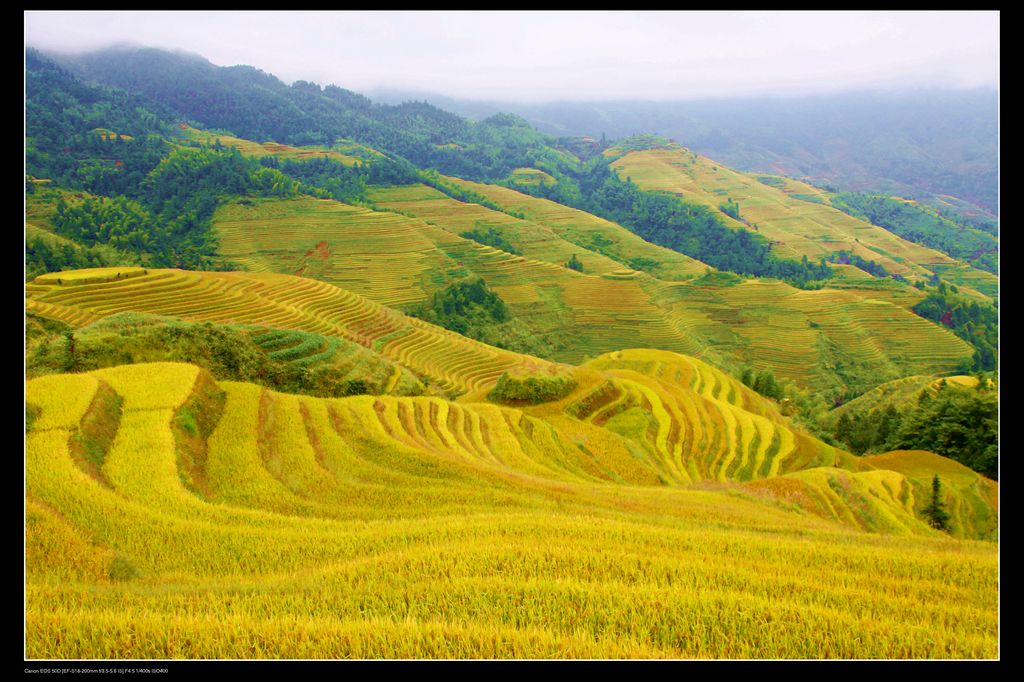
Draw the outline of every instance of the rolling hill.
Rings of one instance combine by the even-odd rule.
[[[611,148],[604,153],[614,159],[612,166],[620,176],[631,178],[641,189],[674,193],[716,210],[729,199],[739,204],[739,219],[723,213],[722,220],[733,227],[754,229],[772,242],[774,251],[780,256],[797,259],[805,256],[811,260],[845,251],[881,265],[889,274],[898,274],[913,282],[940,272],[951,281],[966,288],[974,281],[992,297],[997,286],[997,276],[970,267],[945,254],[901,238],[885,229],[832,208],[828,193],[797,181],[768,176],[753,176],[735,171],[678,145],[669,144],[651,149],[630,151]]]
[[[784,430],[764,402],[714,369],[682,356],[635,351],[597,360],[580,370],[581,388],[558,404],[521,409],[435,398],[356,397],[330,400],[281,394],[248,384],[216,381],[194,365],[166,363],[133,365],[31,380],[26,389],[31,418],[26,437],[26,654],[32,658],[105,658],[733,657],[812,658],[994,657],[996,650],[996,554],[993,545],[940,536],[916,516],[924,501],[913,476],[940,468],[938,461],[900,453],[860,463]],[[945,470],[960,532],[980,530],[992,521],[994,494],[976,477],[956,478]],[[678,440],[686,419],[720,441],[695,453]],[[689,471],[723,473],[695,487],[677,487]],[[711,426],[722,419],[735,426],[723,432]],[[700,453],[721,452],[717,461],[702,461]]]

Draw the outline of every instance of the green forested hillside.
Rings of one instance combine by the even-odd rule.
[[[860,193],[841,193],[831,199],[832,206],[883,227],[907,239],[939,250],[949,255],[969,262],[976,267],[998,275],[998,235],[974,228],[963,222],[956,222],[938,212],[898,198]]]
[[[289,86],[271,75],[248,66],[216,67],[201,57],[150,49],[127,49],[92,53],[65,61],[68,66],[83,77],[121,88],[128,88],[204,128],[226,130],[239,137],[257,141],[271,140],[292,145],[332,145],[337,138],[353,139],[389,154],[399,155],[420,167],[433,167],[447,173],[478,178],[501,178],[519,167],[532,166],[541,156],[557,161],[561,155],[543,146],[547,139],[518,117],[498,114],[476,124],[420,101],[393,106],[375,104],[360,95],[333,85],[323,86],[301,81]]]
[[[734,371],[751,364],[808,385],[816,381],[833,398],[861,392],[882,381],[913,373],[953,370],[965,363],[966,346],[948,343],[940,330],[890,329],[887,338],[934,337],[925,347],[947,346],[921,363],[884,341],[869,340],[879,316],[858,304],[856,313],[844,303],[843,321],[823,316],[831,306],[812,311],[792,296],[769,324],[802,335],[787,349],[760,335],[766,322],[749,307],[750,320],[721,318],[703,292],[730,305],[730,286],[743,279],[709,275],[708,266],[746,276],[775,277],[806,290],[836,286],[861,297],[910,310],[923,296],[915,288],[869,276],[849,283],[847,272],[820,260],[786,254],[751,228],[702,203],[698,195],[669,196],[646,190],[612,168],[617,155],[578,159],[513,117],[497,117],[488,123],[456,125],[449,117],[426,115],[413,126],[388,107],[369,106],[358,98],[339,98],[349,112],[335,121],[373,120],[379,135],[357,127],[338,130],[349,142],[305,148],[286,146],[279,141],[301,142],[282,121],[278,142],[257,144],[242,138],[198,131],[166,115],[175,106],[202,114],[205,100],[181,102],[169,94],[193,82],[231,90],[242,103],[214,105],[205,116],[234,116],[234,127],[246,130],[248,112],[270,94],[312,113],[327,91],[304,85],[289,87],[251,70],[223,70],[202,61],[153,51],[139,51],[114,64],[108,54],[86,58],[95,78],[107,67],[119,74],[152,74],[144,89],[154,110],[164,112],[161,138],[149,134],[149,148],[163,154],[134,184],[122,176],[117,151],[97,160],[89,156],[114,144],[130,144],[101,127],[81,137],[64,136],[82,157],[75,167],[44,183],[31,182],[27,275],[73,267],[125,264],[156,267],[255,268],[316,277],[354,288],[388,305],[419,305],[461,277],[479,276],[509,301],[515,321],[488,320],[475,332],[479,338],[552,358],[576,360],[636,342],[701,355]],[[103,110],[125,96],[107,86],[88,86],[34,54],[30,68],[48,76],[30,79],[30,101],[86,93]],[[523,210],[539,210],[492,184],[472,183],[492,175],[524,191],[563,202],[561,218],[549,209],[529,220]],[[495,250],[481,251],[411,220],[398,229],[394,210]],[[482,154],[497,166],[470,168],[469,179],[437,173]],[[620,143],[617,154],[659,150],[664,140],[641,138]],[[520,184],[522,163],[545,169],[549,182]],[[445,156],[422,156],[408,138],[437,140]],[[55,170],[44,156],[28,157],[28,167],[33,178]],[[288,200],[305,197],[338,201],[291,211]],[[428,201],[410,201],[420,180],[439,192]],[[111,168],[114,182],[82,171],[101,161]],[[559,266],[560,274],[537,268],[535,258]],[[399,271],[388,268],[384,253],[405,263]],[[358,158],[333,151],[359,144]],[[703,287],[663,286],[661,282],[688,282]],[[901,325],[903,312],[892,311],[890,324]],[[595,305],[607,291],[616,303]],[[758,349],[769,341],[777,347],[767,355]],[[145,129],[117,120],[132,132]],[[638,334],[629,327],[647,319]]]

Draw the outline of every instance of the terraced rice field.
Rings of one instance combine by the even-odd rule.
[[[444,177],[447,181],[479,193],[505,210],[524,214],[528,220],[546,227],[565,241],[595,253],[603,254],[621,263],[627,263],[630,259],[641,257],[647,260],[644,271],[659,279],[684,281],[704,274],[710,270],[709,266],[685,255],[647,242],[621,226],[588,213],[548,200],[534,197],[500,186],[477,183],[453,177]]]
[[[853,290],[802,291],[779,282],[754,280],[731,286],[662,283],[643,273],[619,270],[600,277],[511,254],[424,224],[424,233],[400,228],[409,240],[421,239],[428,230],[437,241],[435,251],[466,271],[480,275],[541,338],[551,340],[551,359],[573,363],[608,352],[633,347],[658,348],[700,357],[721,366],[768,368],[803,385],[866,390],[883,381],[911,374],[941,373],[952,369],[973,350],[952,333],[886,301],[863,297]],[[79,326],[116,312],[137,311],[224,322],[256,324],[340,336],[371,348],[398,362],[414,356],[409,368],[435,378],[447,390],[468,390],[498,379],[504,367],[518,362],[515,355],[492,349],[389,310],[354,293],[321,282],[266,273],[191,273],[151,270],[147,275],[126,280],[70,287],[36,281],[27,285],[26,309]],[[477,374],[467,383],[468,376],[437,375],[432,357],[445,357],[450,338],[468,364],[477,356]],[[364,281],[362,291],[389,291],[384,300],[400,300],[404,294],[396,282],[409,281],[409,273],[385,266],[381,258],[376,280]],[[282,230],[291,229],[293,240],[304,229],[281,218]],[[367,212],[390,225],[397,214]],[[274,238],[272,229],[263,235],[248,232],[253,242]],[[245,221],[237,221],[239,235],[246,233]],[[347,267],[348,259],[338,259],[339,267]]]
[[[586,365],[614,378],[597,390],[617,394],[616,398],[595,411],[589,411],[596,398],[585,396],[571,411],[578,417],[630,435],[648,449],[655,461],[661,463],[663,479],[685,484],[700,480],[743,481],[774,476],[794,470],[820,466],[829,467],[858,468],[856,460],[846,453],[809,438],[786,427],[777,412],[741,383],[700,361],[675,354],[648,350],[610,352]]]
[[[581,389],[561,404],[579,406],[597,385],[608,387],[575,416],[553,404],[525,410],[428,398],[358,397],[327,400],[280,394],[247,384],[214,381],[194,366],[168,363],[45,377],[26,383],[26,398],[35,415],[26,433],[25,657],[49,659],[274,658],[998,658],[998,558],[995,544],[958,539],[930,530],[915,515],[915,490],[903,473],[948,465],[910,453],[894,453],[857,472],[828,466],[796,470],[804,445],[766,436],[783,431],[768,406],[724,375],[693,359],[638,351],[600,359],[581,371]],[[662,472],[687,473],[690,460],[673,454],[700,429],[705,445],[693,466],[727,476],[682,487],[652,478],[654,455],[665,455]],[[654,417],[653,427],[637,428],[636,410]],[[766,478],[744,473],[774,468],[783,475]],[[727,462],[730,450],[748,458]]]
[[[26,304],[28,310],[73,324],[83,324],[114,313],[129,311],[175,316],[190,320],[237,324],[256,324],[343,338],[374,350],[421,375],[429,377],[443,390],[461,392],[492,383],[509,367],[522,365],[533,366],[547,362],[490,347],[388,309],[363,297],[319,281],[269,273],[205,273],[150,269],[146,275],[129,279],[68,287],[36,284]]]
[[[842,213],[821,198],[821,192],[796,181],[784,182],[782,188],[769,186],[749,175],[732,170],[681,147],[671,147],[629,152],[614,161],[612,166],[622,178],[630,177],[641,189],[666,191],[682,195],[687,200],[716,209],[729,198],[739,202],[742,222],[722,213],[721,220],[734,227],[756,226],[758,232],[773,242],[773,251],[783,258],[798,259],[805,255],[813,260],[841,250],[850,251],[866,259],[878,262],[889,272],[902,275],[911,281],[926,280],[933,270],[929,266],[944,264],[951,268],[957,261],[937,251],[902,239],[884,229]],[[817,201],[800,200],[795,195],[810,197]]]
[[[185,127],[181,129],[185,138],[190,141],[211,145],[218,141],[224,146],[237,148],[242,155],[258,158],[266,156],[272,156],[299,161],[318,158],[328,158],[339,162],[347,166],[354,166],[368,156],[380,156],[380,153],[360,145],[356,145],[355,154],[343,153],[351,145],[343,145],[337,148],[313,147],[298,147],[272,142],[259,143],[227,135],[217,134],[189,127]]]
[[[462,183],[517,211],[534,211],[527,220],[449,198],[430,187],[419,186],[371,190],[378,204],[414,216],[372,211],[324,200],[265,201],[222,208],[216,218],[222,253],[253,270],[300,273],[346,287],[387,305],[416,302],[442,283],[425,281],[428,270],[479,275],[510,305],[514,316],[526,320],[537,337],[549,340],[552,360],[575,362],[623,347],[653,347],[704,357],[723,366],[755,365],[806,385],[825,383],[839,389],[845,385],[827,366],[840,362],[862,390],[864,375],[883,380],[911,373],[947,372],[972,351],[961,339],[905,310],[921,297],[915,288],[853,279],[841,290],[801,291],[779,282],[750,281],[738,286],[714,287],[667,284],[595,253],[576,251],[551,224],[566,208],[493,186]],[[482,224],[499,229],[524,255],[518,256],[457,236]],[[560,263],[576,252],[590,272],[571,272]],[[907,351],[921,344],[930,351],[919,359]],[[607,223],[619,236],[632,233]],[[577,212],[591,221],[600,219]]]
[[[420,221],[391,212],[378,212],[333,201],[304,197],[291,200],[253,200],[251,204],[231,204],[219,208],[214,217],[214,225],[220,241],[219,253],[253,272],[279,272],[316,278],[367,296],[385,305],[396,306],[423,301],[427,294],[424,285],[431,272],[457,271],[458,265],[436,248],[430,231],[441,232]]]
[[[994,274],[974,268],[966,264],[931,263],[925,265],[944,280],[958,287],[961,292],[983,302],[997,301],[999,297],[999,278]]]
[[[372,211],[324,200],[255,201],[252,205],[231,205],[217,210],[215,225],[221,240],[220,252],[251,271],[296,273],[330,282],[389,306],[419,302],[446,280],[432,281],[429,272],[480,276],[539,337],[550,342],[552,360],[573,361],[622,347],[644,345],[691,353],[701,347],[664,318],[664,311],[652,304],[635,274],[609,258],[576,250],[542,226],[481,207],[456,202],[425,186],[375,191],[375,199],[399,210],[423,213],[425,218],[411,218],[397,213]],[[516,255],[458,236],[484,219],[488,225],[508,225],[512,239],[542,259]],[[565,261],[574,253],[604,275],[574,272],[553,259],[549,247],[561,244]],[[461,216],[463,209],[473,218]]]
[[[899,305],[900,297],[891,297],[895,302],[875,298],[874,290],[800,290],[772,280],[750,280],[730,286],[670,285],[652,282],[645,286],[654,301],[672,311],[673,315],[698,338],[703,337],[715,349],[737,347],[742,361],[757,369],[770,368],[779,376],[821,389],[831,385],[837,387],[856,386],[864,390],[884,381],[916,373],[935,373],[952,370],[964,358],[971,357],[972,348],[952,333],[933,325]],[[919,372],[914,367],[929,368]]]
[[[540,169],[525,167],[527,168],[516,168],[511,172],[510,177],[511,181],[521,184],[530,185],[554,184],[557,182],[555,178]]]
[[[458,201],[429,186],[414,185],[397,187],[377,187],[369,189],[367,194],[378,206],[422,219],[426,222],[458,235],[478,229],[493,228],[526,258],[563,266],[575,254],[582,263],[585,272],[593,274],[607,274],[623,268],[621,263],[565,240],[544,224],[518,218],[477,204]]]

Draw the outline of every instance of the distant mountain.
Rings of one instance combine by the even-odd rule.
[[[382,90],[372,94],[382,102],[401,102],[413,96],[470,118],[481,118],[500,111],[517,113],[543,132],[555,135],[582,135],[615,139],[640,133],[657,133],[739,170],[801,177],[845,191],[886,192],[926,200],[935,195],[949,195],[969,202],[992,217],[998,213],[998,92],[981,89],[965,91],[924,90],[899,93],[847,93],[807,97],[655,102],[634,101],[525,103],[467,101],[429,94]]]
[[[292,145],[330,145],[341,139],[356,140],[373,148],[400,157],[420,167],[434,167],[444,172],[482,179],[504,177],[517,167],[529,165],[537,153],[543,154],[547,138],[517,117],[497,116],[475,123],[421,101],[394,105],[375,104],[366,97],[331,84],[324,86],[300,80],[290,85],[252,66],[218,67],[199,55],[150,48],[118,47],[77,55],[47,55],[86,82],[122,89],[146,98],[156,107],[171,111],[199,128],[230,133],[241,138],[261,142],[269,140]]]

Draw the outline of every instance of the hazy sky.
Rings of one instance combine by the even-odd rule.
[[[773,94],[803,94],[865,88],[998,86],[999,71],[999,12],[778,12],[637,12],[613,11],[511,12],[483,11],[285,12],[25,11],[25,44],[45,50],[81,51],[121,42],[196,52],[218,65],[249,64],[289,82],[302,79],[363,92],[386,88],[438,93],[458,98],[531,101],[620,99],[631,98],[656,100]]]

